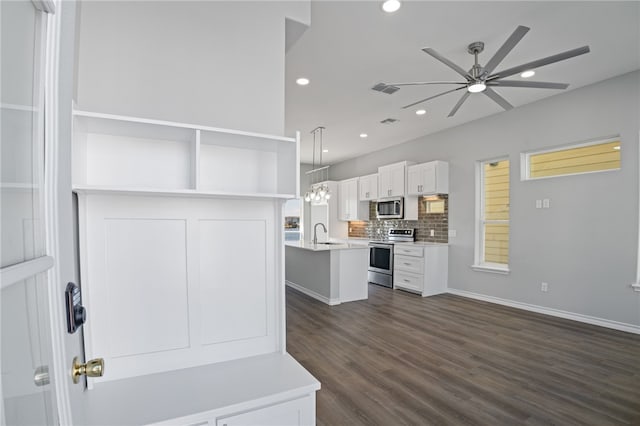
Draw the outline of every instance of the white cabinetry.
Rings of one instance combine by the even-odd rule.
[[[401,162],[379,167],[378,172],[378,197],[381,198],[404,196],[405,194],[407,167],[412,163],[405,161]]]
[[[443,244],[396,244],[394,247],[394,288],[411,291],[419,294],[425,297],[446,292],[447,287],[448,271],[448,246]]]
[[[409,166],[407,176],[408,180],[407,191],[409,195],[420,195],[443,194],[448,193],[448,163],[443,161],[433,161],[431,162]]]
[[[294,198],[299,192],[299,137],[289,138],[202,126],[81,111],[74,111],[73,164],[73,182],[75,188],[119,191],[209,196],[214,195],[247,196],[274,198]]]
[[[168,387],[204,395],[198,410],[205,411],[215,406],[218,413],[229,415],[254,410],[308,396],[307,410],[314,410],[314,390],[320,386],[309,374],[294,385],[278,373],[278,368],[304,370],[286,355],[284,311],[284,240],[283,207],[285,200],[299,194],[299,138],[289,138],[185,124],[74,111],[73,164],[74,191],[78,194],[80,276],[88,318],[84,328],[86,358],[105,358],[105,377],[89,379],[90,393],[100,407],[102,397],[112,401],[127,388],[154,390],[158,380],[166,380]],[[181,423],[169,408],[163,418],[159,406],[196,407],[187,401],[174,404],[167,395],[181,396],[166,390],[148,403],[155,406],[119,423],[137,423],[146,411],[152,411],[156,422]],[[259,411],[250,419],[283,419],[300,415],[300,408],[282,409]],[[238,409],[246,399],[255,400],[248,389],[258,389],[267,402]],[[231,388],[229,406],[220,403]],[[205,369],[212,375],[212,380],[202,380]]]
[[[339,208],[338,212],[340,221],[368,220],[369,216],[368,202],[360,202],[359,197],[359,178],[354,178],[340,181],[338,186],[339,204]]]
[[[378,196],[378,173],[360,177],[359,184],[359,201],[372,201],[377,200]]]

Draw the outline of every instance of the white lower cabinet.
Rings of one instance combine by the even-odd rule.
[[[394,247],[394,288],[413,292],[419,294],[424,297],[446,292],[447,287],[448,271],[448,246],[444,244],[396,244]]]
[[[251,426],[255,425],[268,426],[305,426],[315,424],[314,411],[313,404],[309,396],[269,406],[238,414],[218,418],[215,423],[216,426]]]

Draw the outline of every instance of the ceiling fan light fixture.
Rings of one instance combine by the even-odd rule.
[[[523,78],[529,78],[535,75],[535,71],[533,70],[528,70],[523,72],[519,75]]]
[[[382,7],[383,11],[388,13],[392,13],[395,12],[400,9],[402,3],[398,0],[387,0],[383,2]]]
[[[482,82],[475,82],[467,87],[468,92],[473,93],[478,93],[482,92],[486,89],[486,85]]]

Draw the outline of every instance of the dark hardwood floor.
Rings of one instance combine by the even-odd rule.
[[[287,350],[323,384],[317,395],[317,424],[321,426],[336,425],[424,425],[431,424],[536,425],[540,424],[579,425],[640,424],[640,336],[451,295],[442,295],[426,298],[370,284],[368,300],[330,307],[291,289],[287,289]]]

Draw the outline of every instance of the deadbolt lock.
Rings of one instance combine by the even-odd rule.
[[[79,362],[78,357],[73,358],[72,371],[72,375],[73,383],[77,384],[81,375],[85,375],[89,377],[99,377],[103,376],[104,372],[104,358],[98,358],[90,360],[83,364]]]

